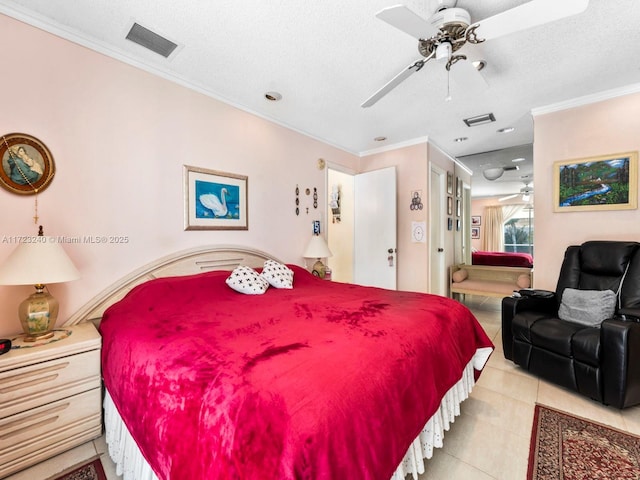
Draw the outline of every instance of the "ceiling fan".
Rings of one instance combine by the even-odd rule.
[[[437,0],[438,6],[435,12],[427,21],[402,4],[385,8],[377,13],[376,17],[411,36],[418,39],[418,50],[422,57],[410,64],[364,102],[360,106],[366,108],[373,105],[411,75],[421,70],[428,61],[434,58],[445,65],[455,82],[462,87],[475,89],[486,87],[486,83],[477,69],[468,61],[466,55],[456,53],[466,44],[476,44],[581,13],[587,8],[589,0],[533,0],[480,21],[471,24],[471,16],[465,9],[456,8],[457,0]]]
[[[533,188],[530,184],[530,182],[524,182],[524,187],[520,189],[520,192],[515,194],[509,195],[498,199],[500,202],[508,200],[522,195],[522,200],[526,202],[530,201],[531,194],[533,194]]]

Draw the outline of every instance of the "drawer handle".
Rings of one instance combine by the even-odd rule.
[[[45,375],[47,374],[65,369],[69,366],[69,362],[65,362],[56,365],[52,365],[29,372],[19,374],[6,378],[0,382],[0,386],[3,384],[7,386],[0,387],[0,394],[7,393],[43,383],[56,379],[58,376],[58,372],[52,375]],[[13,385],[8,385],[10,383]]]
[[[70,403],[66,402],[51,409],[40,413],[28,416],[25,423],[25,418],[6,423],[3,427],[3,430],[9,430],[7,433],[0,435],[0,441],[5,440],[17,435],[22,434],[26,431],[32,430],[57,421],[59,417],[58,413],[69,407]]]

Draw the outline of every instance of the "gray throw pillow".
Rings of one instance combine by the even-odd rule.
[[[616,295],[613,291],[609,290],[600,291],[594,290],[581,290],[566,288],[563,293],[558,315],[560,319],[593,327],[599,327],[601,323],[605,320],[613,317],[615,311]]]

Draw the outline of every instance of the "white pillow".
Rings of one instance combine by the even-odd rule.
[[[240,265],[234,269],[230,275],[226,280],[226,284],[236,291],[245,294],[263,294],[269,286],[269,283],[250,267]]]
[[[605,320],[613,317],[615,311],[616,295],[613,291],[609,290],[600,291],[590,290],[579,290],[566,287],[563,293],[558,315],[560,319],[593,327],[599,327],[601,323]]]
[[[293,288],[293,280],[294,272],[285,265],[279,263],[273,260],[266,260],[261,275],[262,277],[267,280],[270,285],[276,288],[291,289]]]

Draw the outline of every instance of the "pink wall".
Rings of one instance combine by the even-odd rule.
[[[640,210],[634,210],[554,213],[553,208],[553,162],[640,150],[640,94],[632,94],[579,107],[535,116],[534,121],[535,234],[535,287],[554,290],[566,246],[590,240],[640,240]]]
[[[428,292],[429,288],[428,263],[429,262],[428,243],[414,243],[411,239],[411,228],[412,222],[428,221],[429,203],[429,162],[434,162],[445,170],[453,171],[453,161],[437,150],[428,148],[427,142],[395,150],[372,154],[361,159],[359,171],[371,171],[391,166],[396,166],[397,184],[397,247],[398,251],[397,288],[401,290],[423,292]],[[411,198],[411,191],[422,191],[423,210],[410,210]],[[448,240],[451,246],[445,250],[453,256],[453,235],[447,232]]]
[[[411,221],[426,221],[428,209],[427,184],[428,173],[427,164],[427,145],[425,143],[395,150],[378,153],[361,158],[359,171],[363,172],[376,170],[391,166],[396,166],[397,190],[397,284],[398,290],[419,291],[426,292],[428,287],[426,244],[411,242]],[[420,190],[425,194],[423,199],[424,207],[422,211],[410,211],[411,191]]]
[[[130,240],[125,244],[76,244],[63,246],[82,274],[81,281],[50,285],[51,292],[61,301],[59,323],[118,278],[155,259],[179,250],[207,244],[237,244],[265,250],[287,262],[303,264],[302,253],[310,235],[312,219],[326,221],[325,172],[317,168],[317,158],[355,169],[357,157],[140,70],[0,14],[0,44],[12,46],[4,50],[0,70],[3,98],[0,133],[23,132],[37,137],[46,144],[54,156],[57,172],[49,188],[38,196],[41,223],[47,234],[56,236],[123,235]],[[185,164],[249,176],[249,231],[183,231],[183,168]],[[33,218],[33,196],[18,196],[0,188],[1,215],[0,240],[0,263],[13,249],[9,236],[36,234]],[[33,291],[33,287],[0,286],[0,337],[20,331],[16,315],[18,303]],[[319,209],[314,209],[309,198],[302,198],[302,207],[310,206],[310,214],[295,215],[295,186],[319,188]]]

